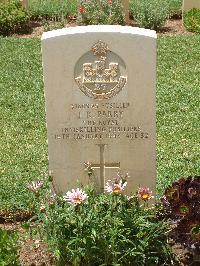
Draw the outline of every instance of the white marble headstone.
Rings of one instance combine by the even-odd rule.
[[[196,8],[200,9],[200,0],[183,0],[183,12],[187,12],[192,9],[195,8]]]
[[[56,191],[61,193],[77,186],[77,179],[83,184],[90,182],[84,172],[84,162],[91,161],[96,177],[95,182],[102,192],[106,180],[115,177],[119,169],[124,173],[128,172],[130,176],[127,187],[126,194],[136,190],[138,186],[147,186],[155,190],[156,166],[155,98],[156,80],[156,35],[155,31],[130,27],[105,26],[87,26],[67,28],[44,33],[42,37],[42,47],[45,93],[47,129],[48,135],[49,170],[53,178]]]
[[[125,16],[125,20],[126,24],[129,24],[130,20],[129,22],[129,0],[122,0],[123,10]]]

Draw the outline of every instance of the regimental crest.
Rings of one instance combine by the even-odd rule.
[[[93,53],[93,57],[95,58],[94,62],[86,62],[82,64],[82,68],[81,72],[79,76],[75,76],[75,80],[78,86],[83,93],[87,96],[91,98],[101,100],[110,98],[118,94],[122,90],[125,85],[127,81],[127,76],[121,76],[119,62],[109,62],[108,56],[109,48],[107,44],[100,40],[92,46],[91,51]]]

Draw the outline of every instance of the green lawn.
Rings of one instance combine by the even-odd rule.
[[[26,208],[32,204],[32,198],[26,187],[27,182],[31,180],[43,178],[47,175],[48,169],[44,101],[42,75],[41,50],[39,39],[26,39],[0,38],[0,60],[1,64],[0,73],[0,114],[1,112],[0,145],[1,162],[0,169],[0,201],[1,205],[0,209],[9,208]],[[158,69],[157,92],[157,190],[160,195],[165,187],[172,181],[183,175],[198,175],[200,164],[198,160],[199,145],[198,126],[200,74],[200,36],[194,36],[160,37],[158,40]]]
[[[0,100],[1,126],[0,130],[1,140],[0,150],[1,158],[0,172],[1,176],[0,181],[0,198],[1,206],[9,205],[26,206],[29,201],[31,193],[28,193],[25,187],[27,180],[43,178],[47,173],[47,151],[44,106],[42,75],[42,67],[40,49],[40,39],[26,39],[2,38],[0,41],[1,66],[0,71]]]
[[[181,176],[196,175],[200,173],[199,146],[199,141],[200,137],[199,130],[199,118],[200,103],[199,99],[200,89],[200,39],[200,35],[194,36],[162,37],[158,39],[158,56],[157,79],[157,188],[160,193],[171,181]]]

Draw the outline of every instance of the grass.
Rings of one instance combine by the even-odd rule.
[[[0,87],[0,100],[1,126],[0,131],[1,139],[0,152],[1,156],[0,175],[0,197],[1,207],[9,208],[14,205],[19,208],[29,206],[31,197],[25,186],[28,180],[42,178],[47,172],[47,151],[44,106],[42,74],[42,67],[40,51],[40,41],[37,39],[26,39],[0,38],[0,45],[1,54]]]
[[[157,94],[157,169],[158,173],[157,180],[157,188],[159,193],[173,180],[180,176],[197,175],[200,169],[199,152],[199,96],[199,92],[200,82],[198,77],[200,76],[200,61],[199,63],[200,52],[199,48],[200,42],[200,36],[187,36],[165,37],[159,38],[158,43]]]
[[[21,208],[30,208],[33,203],[32,197],[26,188],[26,184],[31,180],[44,178],[47,174],[48,170],[45,117],[42,75],[41,48],[39,39],[26,39],[0,38],[0,59],[1,63],[0,74],[0,111],[1,115],[0,142],[1,165],[0,166],[0,199],[1,205],[0,209]],[[160,195],[165,187],[173,181],[183,175],[198,175],[200,164],[198,160],[199,144],[198,136],[199,88],[200,64],[199,60],[200,54],[199,48],[200,42],[200,36],[190,36],[164,37],[158,38],[158,59],[157,102],[157,190]]]

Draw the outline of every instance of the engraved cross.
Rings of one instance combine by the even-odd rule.
[[[91,166],[92,168],[97,169],[99,168],[100,170],[100,177],[99,181],[100,191],[102,192],[104,191],[105,181],[105,170],[107,169],[120,168],[120,162],[112,163],[106,163],[105,160],[105,146],[108,144],[96,144],[99,146],[100,152],[100,163],[93,163]]]

